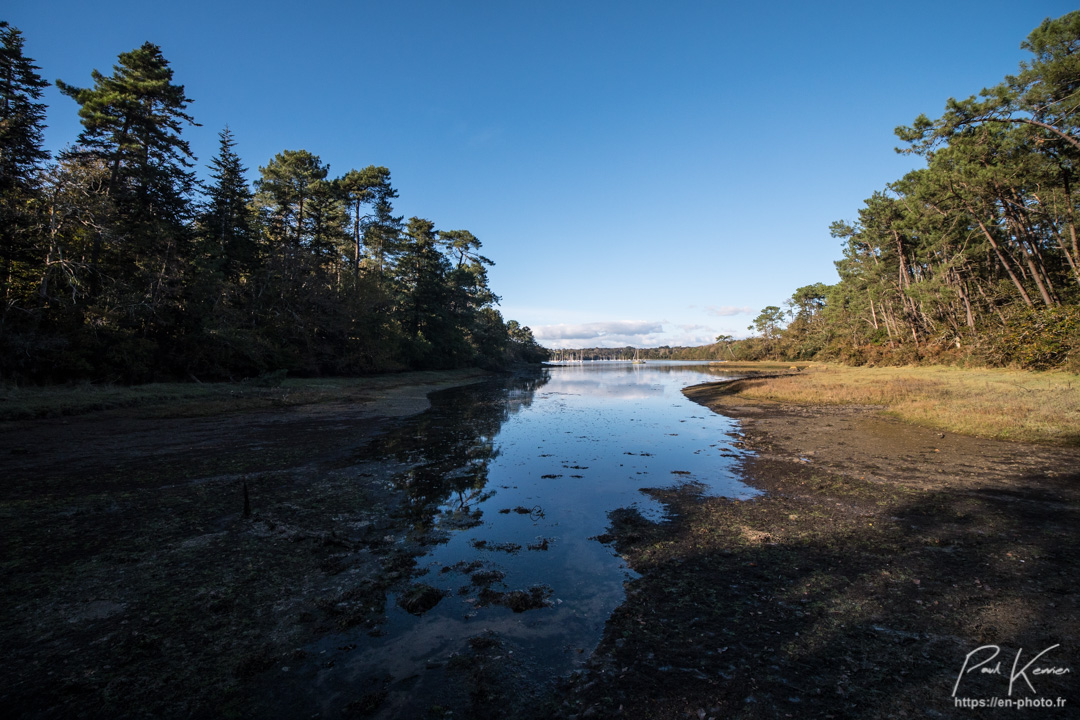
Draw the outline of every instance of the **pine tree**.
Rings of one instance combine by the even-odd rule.
[[[482,242],[467,230],[439,231],[439,241],[454,267],[447,275],[448,296],[448,307],[456,325],[471,337],[477,324],[479,311],[483,308],[499,302],[499,298],[488,287],[487,267],[494,265],[493,261],[479,254]]]
[[[430,220],[413,217],[408,222],[401,252],[396,263],[396,275],[399,296],[398,317],[406,336],[412,343],[412,361],[424,365],[445,365],[456,353],[456,339],[452,334],[452,325],[447,279],[451,265],[438,249],[437,240],[438,234]]]
[[[256,202],[267,244],[266,251],[276,294],[283,299],[291,298],[304,283],[305,272],[310,266],[314,226],[318,214],[313,212],[314,197],[321,192],[329,167],[322,163],[319,157],[305,150],[286,150],[275,155],[266,166],[259,168],[260,177],[256,182]]]
[[[390,183],[389,171],[387,171],[380,182],[373,188],[372,215],[363,226],[363,242],[373,261],[377,278],[381,283],[389,268],[393,263],[400,249],[403,216],[394,216],[392,201],[399,195]]]
[[[338,180],[339,185],[350,205],[353,224],[353,270],[355,275],[359,273],[362,251],[362,240],[361,225],[374,219],[374,215],[366,218],[360,214],[362,205],[374,203],[380,196],[393,197],[397,195],[389,187],[390,171],[385,167],[369,166],[359,171],[354,169]],[[387,196],[387,189],[392,194]]]
[[[40,194],[40,165],[50,157],[42,146],[46,106],[38,101],[47,82],[38,75],[39,68],[23,54],[22,32],[0,21],[0,246],[2,253],[0,272],[0,294],[5,304],[3,316],[14,300],[13,280],[19,265],[30,272],[33,256],[35,222],[33,207]]]
[[[252,205],[253,195],[245,176],[246,170],[235,150],[235,139],[227,126],[219,135],[220,141],[219,153],[210,163],[210,173],[213,183],[207,188],[206,200],[198,221],[199,232],[203,250],[201,264],[210,269],[221,273],[227,281],[234,282],[254,267],[257,259],[255,216]]]
[[[322,163],[319,157],[305,150],[286,150],[275,155],[267,165],[259,168],[261,176],[256,182],[257,200],[269,215],[273,235],[278,242],[287,243],[296,248],[309,245],[311,240],[311,209],[309,203],[318,190],[318,184],[327,177],[329,167]]]
[[[121,54],[111,77],[93,70],[93,88],[79,88],[57,80],[60,90],[80,104],[79,115],[84,128],[71,155],[100,160],[109,170],[109,180],[104,190],[117,209],[118,224],[96,235],[90,262],[94,270],[100,270],[109,251],[111,271],[136,284],[148,278],[135,278],[137,266],[172,264],[190,205],[188,199],[195,180],[190,169],[195,159],[186,140],[180,136],[184,125],[197,125],[186,111],[189,100],[182,85],[173,84],[173,71],[157,46],[148,42],[133,51]],[[106,247],[106,236],[114,245]],[[130,288],[138,293],[146,288]]]

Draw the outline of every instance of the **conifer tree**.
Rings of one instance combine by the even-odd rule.
[[[72,155],[102,160],[110,172],[105,192],[117,208],[118,225],[96,235],[90,264],[98,271],[109,252],[113,272],[127,277],[128,281],[140,284],[147,279],[130,277],[136,265],[147,266],[147,259],[172,265],[168,258],[175,257],[195,178],[190,170],[194,158],[187,141],[180,136],[184,126],[197,124],[186,111],[189,100],[182,85],[173,83],[173,71],[159,47],[148,42],[136,49],[120,55],[110,77],[93,70],[93,88],[79,88],[57,80],[60,90],[80,104],[79,114],[83,127]],[[113,244],[106,246],[106,233]]]
[[[351,170],[344,176],[338,180],[339,185],[350,205],[353,227],[353,270],[355,275],[359,273],[362,251],[362,238],[361,225],[374,220],[374,216],[364,217],[361,213],[361,207],[366,204],[372,204],[380,195],[380,190],[384,195],[389,185],[390,171],[384,167],[369,166],[361,170]]]
[[[0,249],[0,296],[4,303],[3,318],[15,298],[12,283],[17,264],[29,272],[33,261],[34,231],[33,205],[40,192],[40,165],[49,158],[42,146],[46,106],[39,101],[43,88],[49,84],[38,75],[38,68],[31,59],[23,55],[24,42],[20,31],[0,21]]]
[[[259,168],[261,176],[256,182],[259,204],[268,214],[268,218],[273,227],[272,233],[279,242],[287,242],[296,248],[309,244],[311,239],[311,208],[309,204],[318,189],[318,184],[327,177],[328,167],[322,163],[319,157],[305,150],[285,150],[275,155],[266,166]]]
[[[417,342],[418,351],[421,356],[430,351],[429,345],[435,340],[441,339],[443,328],[449,308],[446,281],[450,265],[437,248],[437,232],[430,220],[413,217],[408,222],[402,251],[397,263],[397,278],[401,295],[400,320],[407,336]]]
[[[393,216],[393,200],[399,195],[390,183],[390,174],[388,170],[373,188],[372,215],[364,226],[363,241],[371,256],[380,283],[400,250],[403,216]]]
[[[234,282],[243,274],[251,271],[257,259],[255,216],[252,205],[253,195],[246,178],[246,170],[235,150],[235,139],[227,126],[219,135],[220,143],[219,152],[210,163],[210,173],[213,183],[207,187],[205,204],[198,221],[199,231],[203,246],[202,264],[223,274],[226,280]]]
[[[488,288],[487,267],[494,265],[493,261],[479,254],[482,242],[467,230],[439,231],[439,241],[454,265],[447,275],[449,310],[458,326],[470,334],[477,321],[477,314],[481,308],[497,303],[500,299]]]

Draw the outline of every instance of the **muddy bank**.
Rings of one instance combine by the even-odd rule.
[[[612,513],[608,539],[642,576],[628,584],[626,603],[615,612],[587,672],[569,680],[562,712],[567,717],[700,718],[831,718],[970,717],[973,711],[959,703],[997,698],[1049,701],[1053,706],[1031,710],[1043,717],[1073,717],[1078,695],[1080,616],[1075,578],[1080,577],[1080,451],[991,441],[939,433],[878,417],[876,408],[787,406],[739,398],[737,383],[718,383],[687,389],[689,398],[742,422],[741,446],[755,452],[742,461],[747,482],[767,491],[764,497],[744,502],[697,496],[691,490],[654,492],[672,509],[672,521],[654,525],[629,510]],[[956,686],[966,655],[987,644],[1000,647],[1000,674],[966,674]],[[1056,645],[1034,667],[1063,673],[1030,675],[1032,688],[1018,678],[1009,696],[1009,670],[1021,652],[1020,669],[1042,651]]]
[[[347,631],[378,634],[385,620],[389,594],[407,589],[421,573],[414,563],[427,544],[440,541],[416,497],[401,489],[399,480],[417,464],[406,422],[429,406],[428,393],[491,377],[486,373],[421,373],[381,379],[335,400],[250,411],[186,417],[183,407],[112,410],[73,417],[3,423],[0,439],[0,601],[5,610],[0,616],[0,702],[14,717],[279,717],[284,706],[310,716],[313,706],[295,672],[331,666],[347,647],[311,656],[311,643]],[[448,707],[471,702],[471,692],[498,697],[482,667],[483,655],[498,656],[501,643],[481,640],[446,671]],[[393,690],[385,678],[357,677],[348,696],[327,700],[333,715],[371,716],[386,711],[384,700]],[[410,612],[421,613],[439,599],[420,592],[411,599]],[[364,450],[377,439],[382,448],[373,455]],[[504,686],[518,678],[504,668]]]
[[[1000,644],[1006,675],[1018,650],[1026,661],[1054,643],[1049,659],[1072,674],[1032,677],[1040,696],[1075,701],[1078,572],[1077,452],[952,437],[880,419],[872,408],[810,408],[746,402],[718,384],[687,391],[691,397],[741,421],[741,429],[723,443],[754,450],[740,461],[747,480],[768,494],[745,503],[701,496],[693,483],[651,493],[672,511],[669,522],[652,523],[633,510],[615,511],[603,536],[638,570],[590,662],[551,693],[519,636],[477,630],[413,670],[396,646],[376,644],[394,612],[441,633],[433,618],[460,597],[517,619],[553,610],[551,587],[506,583],[496,555],[553,555],[543,540],[520,548],[492,535],[476,562],[438,566],[416,560],[461,528],[479,523],[479,505],[491,494],[485,467],[499,450],[492,442],[509,412],[506,396],[470,394],[470,402],[439,402],[449,413],[423,413],[429,392],[469,379],[427,376],[423,383],[391,379],[342,399],[260,411],[178,417],[143,409],[3,425],[0,445],[5,481],[0,487],[0,641],[0,702],[21,717],[559,717],[961,717],[950,695],[965,654],[984,644]],[[999,676],[965,677],[962,698],[1008,697]],[[525,522],[538,507],[506,501],[497,511]],[[535,385],[511,390],[512,403],[528,403]],[[588,656],[577,643],[565,651]]]

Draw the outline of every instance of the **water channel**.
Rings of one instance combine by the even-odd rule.
[[[666,510],[642,490],[688,483],[707,494],[748,499],[759,492],[740,481],[736,423],[684,398],[682,387],[725,378],[722,365],[670,362],[631,363],[599,362],[550,367],[538,378],[493,381],[432,394],[432,409],[362,449],[367,458],[376,452],[410,467],[393,481],[408,494],[411,520],[432,538],[416,561],[413,580],[433,594],[434,601],[407,613],[399,595],[388,598],[385,622],[375,637],[360,630],[331,636],[308,650],[315,657],[335,655],[333,667],[309,667],[305,679],[318,712],[330,712],[360,684],[380,687],[378,717],[423,716],[444,692],[455,657],[468,649],[469,639],[496,633],[507,658],[535,678],[556,678],[586,661],[600,639],[607,617],[624,599],[624,583],[635,575],[610,546],[596,539],[609,527],[608,513],[619,508],[636,508],[645,518],[662,523]]]

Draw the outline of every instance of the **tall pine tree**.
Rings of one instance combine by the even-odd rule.
[[[337,181],[349,204],[352,217],[353,261],[353,273],[359,275],[363,244],[362,240],[361,225],[374,219],[374,215],[366,217],[361,214],[362,205],[374,203],[380,194],[385,196],[389,185],[390,171],[385,167],[368,166],[362,170],[351,170]]]
[[[79,115],[84,128],[71,155],[101,160],[110,171],[105,191],[118,211],[113,225],[98,233],[93,243],[91,265],[98,274],[106,272],[130,285],[125,290],[138,293],[150,292],[152,299],[160,296],[162,277],[173,276],[190,204],[189,197],[195,181],[190,168],[195,160],[187,141],[180,136],[184,126],[197,124],[186,111],[189,100],[182,85],[173,83],[173,71],[159,47],[148,42],[133,51],[121,54],[111,76],[93,70],[94,87],[82,89],[57,80],[57,87],[80,105]]]
[[[0,21],[0,249],[0,295],[5,303],[0,322],[6,319],[8,309],[18,300],[14,281],[21,267],[29,274],[34,252],[35,205],[40,193],[40,168],[49,155],[42,147],[45,112],[45,105],[39,102],[43,88],[49,84],[38,75],[38,67],[24,55],[22,32]]]

